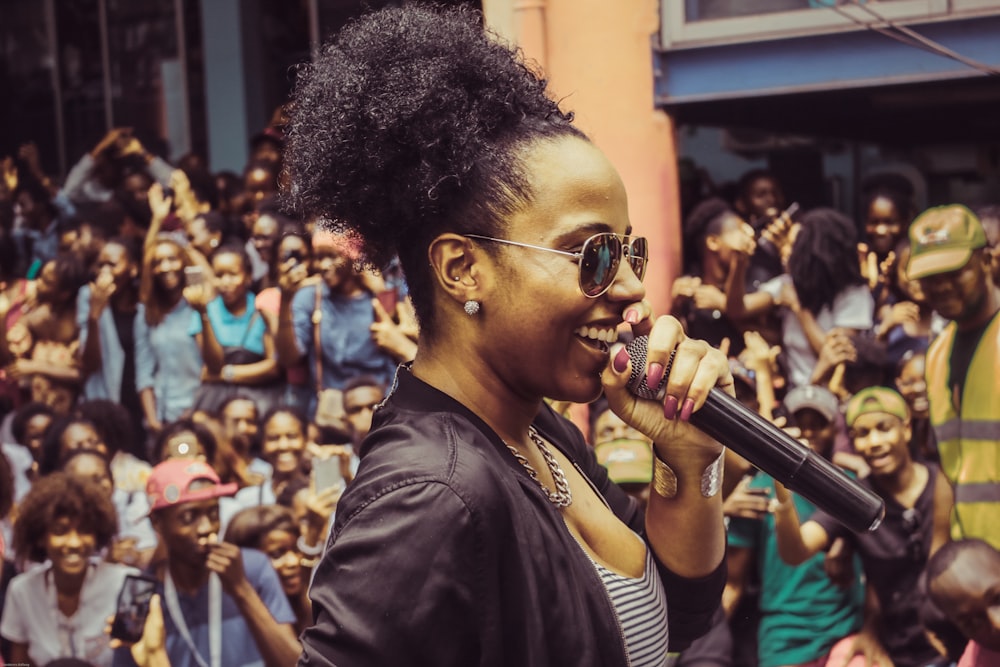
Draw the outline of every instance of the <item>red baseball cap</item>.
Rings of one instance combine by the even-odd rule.
[[[237,483],[223,484],[214,469],[204,462],[190,459],[169,459],[154,467],[147,481],[146,489],[151,513],[163,508],[191,502],[234,495],[238,489]],[[193,490],[189,486],[196,481],[207,481],[213,483]]]

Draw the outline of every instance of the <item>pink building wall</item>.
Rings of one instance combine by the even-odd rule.
[[[657,0],[484,0],[483,7],[488,26],[525,50],[525,55],[541,64],[555,97],[563,99],[563,107],[576,113],[576,122],[617,166],[628,191],[630,216],[636,233],[649,237],[651,259],[646,278],[647,296],[657,314],[668,312],[670,297],[670,284],[680,268],[680,239],[679,200],[673,123],[666,114],[653,108],[653,60],[651,46],[659,24]]]

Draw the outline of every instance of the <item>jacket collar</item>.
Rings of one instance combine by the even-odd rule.
[[[479,430],[497,450],[509,457],[509,451],[507,446],[497,433],[479,416],[462,403],[418,378],[412,373],[411,362],[397,366],[394,379],[386,398],[378,407],[373,418],[373,429],[385,421],[389,421],[396,410],[433,413],[450,413],[462,416]],[[535,428],[551,443],[562,451],[562,444],[552,437],[553,421],[550,409],[544,404],[533,421]],[[382,407],[389,408],[383,412]],[[366,447],[362,446],[362,453]]]

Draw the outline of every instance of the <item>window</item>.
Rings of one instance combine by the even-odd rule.
[[[889,20],[908,22],[946,18],[963,10],[994,13],[1000,12],[1000,0],[753,0],[664,0],[661,5],[663,48],[683,48],[812,34],[865,29],[854,20],[866,23],[879,20],[868,9]]]

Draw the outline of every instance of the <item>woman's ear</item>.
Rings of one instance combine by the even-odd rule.
[[[481,283],[484,254],[476,248],[468,238],[454,233],[445,233],[435,238],[429,245],[428,256],[432,272],[442,291],[460,304],[477,299],[482,287]]]

